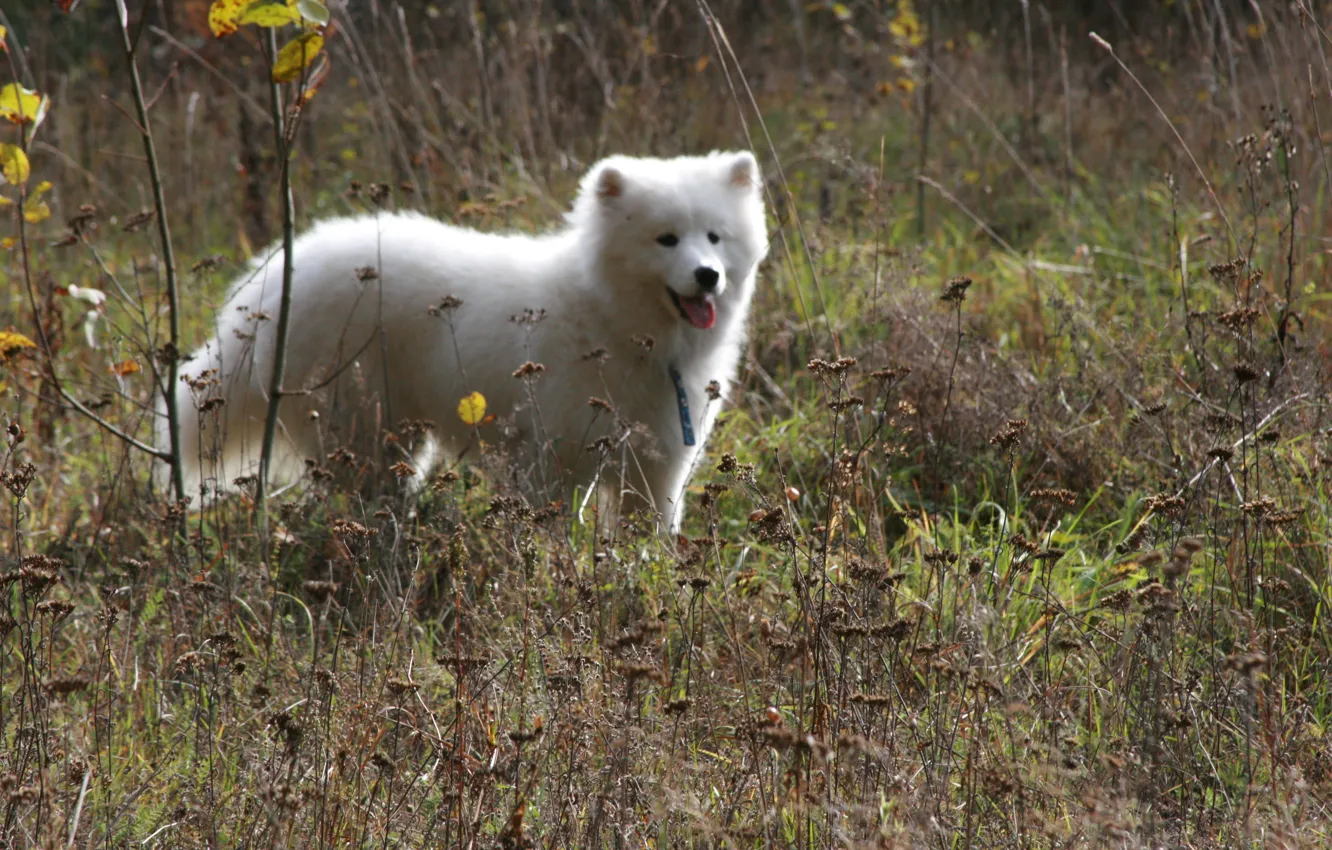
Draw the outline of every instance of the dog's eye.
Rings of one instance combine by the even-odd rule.
[[[679,242],[678,238],[675,234],[667,233],[658,236],[656,240],[657,243],[665,247],[675,247]]]
[[[709,242],[713,244],[717,244],[720,240],[720,236],[715,232],[710,231],[707,235]]]

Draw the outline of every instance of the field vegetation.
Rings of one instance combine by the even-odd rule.
[[[309,16],[214,37],[207,2],[18,1],[1,12],[0,109],[0,216],[3,538],[0,551],[0,842],[10,847],[563,847],[1316,848],[1332,844],[1332,605],[1328,364],[1332,11],[1327,4],[1166,0],[1055,3],[520,0],[335,4],[310,56],[273,80],[275,49],[316,32]],[[773,251],[762,272],[741,380],[692,482],[683,538],[663,539],[648,516],[624,516],[601,536],[579,491],[554,504],[529,504],[494,449],[444,469],[420,499],[406,497],[400,463],[428,423],[384,422],[380,456],[353,455],[333,443],[297,488],[181,499],[153,475],[155,403],[248,259],[318,217],[411,208],[486,230],[556,225],[584,168],[609,152],[666,155],[735,147],[755,149],[767,180]],[[42,122],[23,121],[26,90],[47,98]]]

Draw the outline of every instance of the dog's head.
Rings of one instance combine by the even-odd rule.
[[[746,151],[667,159],[612,157],[597,164],[585,177],[572,216],[574,227],[587,228],[598,237],[601,259],[618,286],[623,282],[635,288],[638,297],[658,299],[662,307],[697,329],[706,330],[748,302],[754,271],[768,250],[759,171],[754,155]]]

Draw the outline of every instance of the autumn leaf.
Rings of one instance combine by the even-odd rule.
[[[31,192],[24,203],[23,211],[24,219],[30,223],[38,223],[50,217],[51,211],[49,206],[39,198],[53,187],[50,181],[41,181]]]
[[[464,424],[472,427],[482,423],[486,412],[486,399],[481,393],[474,391],[460,400],[457,410],[458,415]]]
[[[38,223],[51,217],[51,211],[48,205],[44,202],[39,201],[35,202],[31,200],[24,205],[24,219],[30,223]]]
[[[8,54],[9,50],[6,40],[7,28],[3,26],[0,26],[0,52]]]
[[[291,82],[297,80],[320,52],[323,44],[323,36],[315,32],[307,32],[289,42],[281,48],[272,67],[271,76],[273,82],[278,83]]]
[[[135,359],[130,358],[118,363],[111,364],[107,367],[111,373],[119,377],[123,377],[141,372],[140,366]]]
[[[921,23],[911,3],[907,0],[900,0],[897,16],[889,24],[889,31],[899,42],[903,42],[912,47],[918,47],[924,43],[925,37]]]
[[[246,9],[238,21],[240,25],[253,24],[262,27],[272,28],[284,26],[298,22],[301,18],[301,14],[289,4],[270,3],[253,5]]]
[[[215,37],[220,38],[233,33],[239,29],[241,17],[252,4],[254,0],[214,0],[208,11],[208,21],[210,29]]]
[[[10,144],[0,144],[0,173],[3,177],[3,182],[19,185],[25,184],[30,174],[30,163],[25,153],[19,146]]]
[[[23,349],[36,347],[35,343],[27,337],[12,330],[0,331],[0,360],[6,360],[16,352]]]
[[[35,128],[43,119],[49,107],[49,99],[35,91],[26,89],[17,83],[11,83],[0,88],[0,116],[14,124],[30,124]]]

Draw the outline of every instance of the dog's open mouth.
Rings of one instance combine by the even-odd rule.
[[[669,295],[683,318],[696,328],[704,330],[710,329],[715,323],[716,317],[716,305],[712,294],[707,293],[691,298],[685,298],[668,288]]]

